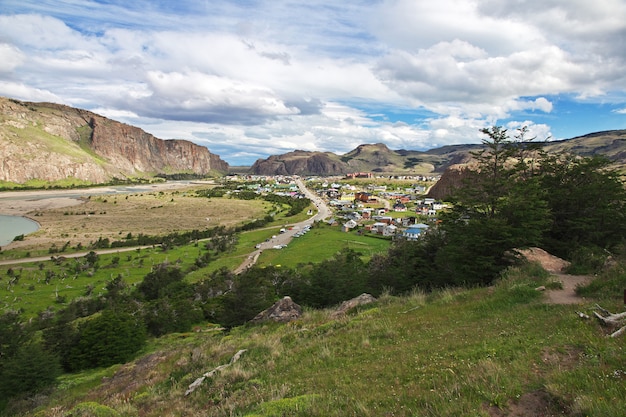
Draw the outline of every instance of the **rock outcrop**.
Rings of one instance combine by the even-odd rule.
[[[250,321],[254,322],[273,321],[282,323],[286,323],[298,319],[302,314],[302,308],[292,300],[288,295],[284,297],[269,308],[260,313]]]
[[[161,140],[139,128],[114,121],[89,111],[51,103],[32,103],[0,98],[0,180],[21,183],[35,179],[52,181],[70,178],[97,183],[103,183],[115,178],[146,176],[162,173],[192,173],[202,175],[228,172],[228,164],[206,148],[184,140]]]
[[[428,197],[438,200],[445,200],[453,194],[456,189],[460,188],[471,173],[471,169],[468,164],[459,164],[448,167],[437,182],[432,186],[428,192]]]
[[[369,294],[364,293],[350,300],[345,301],[340,305],[338,309],[331,314],[331,318],[338,318],[343,316],[350,310],[358,306],[372,303],[376,301],[376,298]]]
[[[228,172],[228,164],[217,156],[210,153],[207,148],[201,146],[185,140],[162,140],[155,137],[138,128],[112,121],[95,115],[90,118],[90,125],[92,129],[91,142],[91,147],[98,155],[103,157],[111,163],[126,172],[157,172],[191,172],[201,174],[207,174],[213,171]]]
[[[525,249],[517,249],[518,254],[529,262],[534,262],[538,263],[547,271],[553,273],[562,273],[570,266],[570,262],[550,254],[541,248],[532,247]]]

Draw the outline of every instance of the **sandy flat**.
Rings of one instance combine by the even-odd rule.
[[[74,206],[84,203],[80,198],[74,197],[78,194],[85,196],[115,192],[115,189],[108,187],[98,187],[100,188],[56,190],[6,191],[0,192],[0,214],[7,215],[12,215],[25,216],[30,212]],[[190,186],[190,184],[170,182],[166,183],[161,183],[135,186],[139,189],[150,188],[151,191],[160,191],[177,188]],[[132,189],[133,185],[127,188]]]
[[[0,199],[0,214],[8,215],[25,216],[29,213],[35,211],[53,209],[79,205],[83,203],[80,199],[68,197],[54,197],[53,198],[14,200],[6,200]]]

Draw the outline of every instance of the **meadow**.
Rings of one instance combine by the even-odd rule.
[[[611,309],[619,309],[621,300],[596,293],[579,305],[546,305],[544,295],[533,288],[550,280],[548,274],[533,265],[507,270],[493,288],[439,290],[429,294],[417,291],[401,298],[383,294],[376,303],[360,307],[336,319],[332,310],[306,310],[301,319],[288,324],[249,324],[225,332],[210,325],[200,326],[194,332],[168,335],[151,341],[137,360],[128,364],[63,376],[58,387],[37,410],[15,415],[59,416],[63,415],[158,416],[164,415],[215,416],[475,416],[487,417],[516,415],[617,416],[626,408],[623,338],[606,338],[604,329],[594,321],[583,321],[574,312],[591,310],[596,301]],[[202,374],[226,363],[241,349],[246,349],[240,360],[214,374],[187,397],[184,391]],[[599,281],[615,279],[600,275]],[[19,403],[11,411],[19,412]]]

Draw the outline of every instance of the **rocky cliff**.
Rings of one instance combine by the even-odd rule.
[[[206,148],[184,140],[161,140],[138,128],[114,121],[88,111],[51,103],[29,103],[0,97],[0,181],[20,183],[35,179],[53,181],[71,178],[97,183],[107,182],[113,178],[141,177],[162,173],[192,173],[203,175],[228,172],[228,164]]]
[[[257,160],[250,169],[250,172],[259,175],[342,175],[351,171],[347,164],[341,161],[339,156],[329,152],[310,152],[297,150],[285,154]]]
[[[459,164],[448,167],[440,178],[430,189],[427,196],[439,200],[445,200],[457,189],[463,185],[464,180],[468,177],[471,170],[467,164]]]

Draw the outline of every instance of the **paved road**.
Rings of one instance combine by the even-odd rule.
[[[296,183],[303,194],[314,203],[318,210],[315,215],[304,221],[290,225],[284,233],[277,234],[267,242],[263,242],[259,243],[258,248],[249,255],[235,271],[238,274],[253,266],[257,261],[261,253],[265,250],[272,249],[278,245],[286,245],[292,240],[294,235],[303,229],[304,227],[312,225],[314,222],[323,220],[329,217],[331,213],[330,209],[321,198],[310,191],[300,179],[296,179]]]

